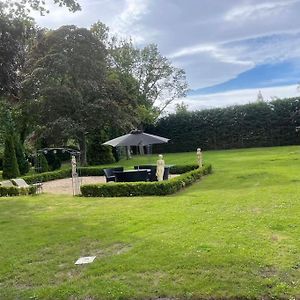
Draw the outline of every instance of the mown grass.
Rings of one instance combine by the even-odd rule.
[[[145,299],[163,297],[185,299],[209,298],[256,299],[281,298],[292,299],[300,298],[300,196],[300,148],[286,147],[224,151],[212,151],[204,154],[205,160],[213,165],[214,173],[179,194],[165,197],[119,198],[76,198],[63,196],[45,195],[33,197],[0,198],[0,299]],[[191,163],[195,161],[195,153],[166,154],[166,163],[172,164]],[[84,266],[75,266],[74,262],[79,256],[97,255],[95,263]],[[135,161],[121,161],[128,167],[141,162],[144,158],[135,158]]]

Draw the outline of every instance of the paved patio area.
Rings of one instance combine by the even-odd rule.
[[[66,194],[71,195],[73,194],[72,187],[72,179],[70,178],[65,178],[67,179],[63,179],[51,181],[43,183],[43,193],[60,194]],[[91,176],[87,177],[80,177],[82,185],[83,184],[90,184],[105,183],[106,181],[104,176]]]

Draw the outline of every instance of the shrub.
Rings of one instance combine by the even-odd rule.
[[[79,176],[104,176],[104,173],[103,168],[97,167],[80,167],[78,168]]]
[[[101,135],[96,135],[91,138],[91,139],[88,144],[87,155],[88,164],[93,165],[105,164],[109,164],[115,162],[115,160],[111,147],[107,146],[103,146],[102,143],[103,139]]]
[[[4,154],[0,153],[0,170],[3,170],[3,155]]]
[[[198,169],[199,166],[196,164],[191,164],[189,165],[175,165],[170,168],[170,174],[182,174],[193,170]]]
[[[9,187],[1,187],[0,185],[0,197],[14,196],[27,195],[32,195],[36,194],[37,189],[35,186],[31,186],[28,188]]]
[[[17,161],[16,154],[14,146],[13,137],[8,135],[5,141],[5,145],[3,163],[3,172],[2,176],[4,179],[8,179],[15,178],[20,176],[20,173]]]
[[[24,175],[24,174],[28,173],[29,169],[29,164],[25,156],[24,150],[22,145],[18,136],[15,135],[13,139],[14,140],[14,144],[17,161],[19,167],[20,175]]]
[[[22,178],[29,184],[35,183],[38,182],[45,182],[53,180],[62,179],[71,177],[71,169],[67,169],[57,170],[55,171],[36,174],[24,176]],[[104,176],[104,172],[102,167],[80,167],[78,168],[79,176]],[[177,165],[179,166],[175,166],[171,167],[170,172],[172,174],[181,174],[186,172],[189,171],[197,169],[199,167],[196,165]]]
[[[49,166],[46,158],[44,154],[43,153],[39,153],[37,159],[38,162],[35,167],[35,171],[38,173],[42,173],[50,171],[49,170]]]
[[[21,177],[29,184],[31,184],[39,182],[45,182],[53,180],[62,179],[71,177],[71,169],[62,169],[64,170],[60,170],[49,172],[25,176]]]
[[[50,171],[52,171],[57,170],[61,168],[61,161],[58,155],[54,153],[52,152],[54,151],[49,151],[45,156],[48,164],[49,170]]]
[[[121,197],[140,196],[144,196],[157,195],[159,196],[172,194],[179,191],[183,188],[190,185],[201,178],[204,175],[211,173],[212,169],[211,164],[202,168],[198,168],[189,172],[183,174],[179,176],[166,181],[156,182],[144,182],[122,183],[101,184],[85,185],[81,187],[81,191],[83,196],[88,197]]]

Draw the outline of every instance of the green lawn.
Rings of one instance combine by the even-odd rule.
[[[179,194],[165,197],[119,198],[80,198],[46,195],[32,197],[0,198],[0,299],[155,299],[159,297],[186,299],[208,298],[212,299],[237,298],[262,299],[275,298],[300,299],[300,147],[286,147],[224,151],[213,151],[204,153],[205,160],[213,165],[214,173]],[[194,163],[196,153],[166,154],[166,164]],[[86,266],[75,266],[74,262],[79,256],[98,255],[94,263]],[[129,167],[142,158],[124,162]]]

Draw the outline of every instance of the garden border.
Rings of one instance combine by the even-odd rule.
[[[95,184],[85,185],[81,186],[81,190],[82,196],[87,197],[121,197],[144,196],[151,196],[155,195],[159,196],[168,195],[175,193],[192,184],[200,179],[204,175],[212,173],[212,166],[210,165],[203,166],[205,167],[195,169],[191,171],[184,173],[179,176],[165,181],[157,182],[142,182],[120,183],[99,184]]]
[[[64,169],[50,172],[46,172],[38,174],[28,175],[21,177],[23,179],[29,184],[33,184],[39,182],[46,182],[54,180],[62,179],[67,178],[71,178],[71,169],[67,168],[69,169]],[[94,166],[89,167],[82,167],[78,168],[80,177],[81,176],[104,176],[104,169],[106,168],[96,166]],[[170,174],[181,174],[194,170],[198,168],[198,164],[190,164],[186,165],[175,165],[170,167]],[[117,166],[110,166],[115,168]]]
[[[4,187],[0,186],[0,197],[8,197],[26,195],[35,195],[37,191],[37,187],[36,186],[32,186],[24,188],[14,187]]]

